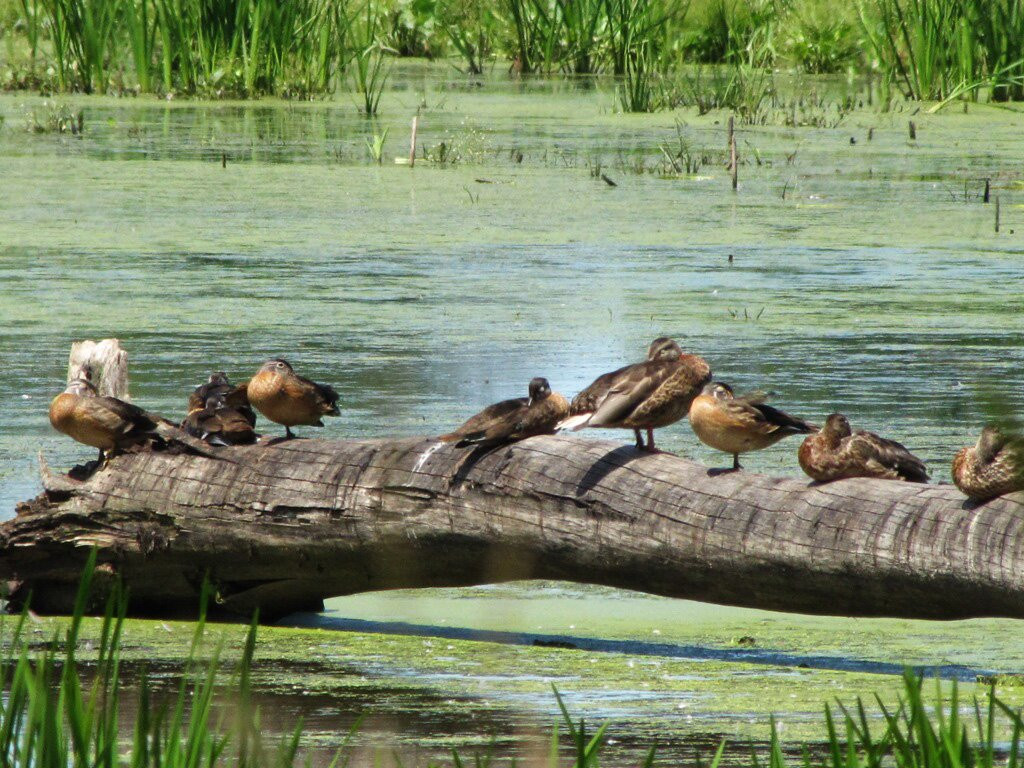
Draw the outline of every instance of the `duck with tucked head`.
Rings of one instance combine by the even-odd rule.
[[[100,396],[92,380],[92,370],[84,367],[80,375],[70,382],[64,392],[56,396],[51,403],[49,410],[50,424],[58,431],[83,444],[99,449],[99,460],[101,464],[112,457],[116,452],[139,444],[152,443],[163,444],[164,440],[158,433],[159,428],[170,424],[159,417],[148,413],[139,407],[114,397]]]
[[[294,438],[291,427],[300,425],[324,427],[321,417],[341,415],[337,405],[339,395],[331,386],[319,384],[296,374],[287,360],[277,358],[266,361],[248,383],[246,389],[248,402],[270,421],[286,426],[286,439]]]
[[[254,427],[256,422],[256,416],[248,401],[247,390],[248,381],[233,387],[224,371],[215,371],[209,377],[207,382],[195,388],[188,398],[188,413],[206,408],[210,398],[218,398],[223,401],[224,406],[235,408],[249,421],[250,425]]]
[[[798,452],[799,463],[806,474],[817,481],[826,482],[843,478],[866,477],[901,480],[924,483],[928,481],[928,474],[924,463],[901,444],[864,430],[853,431],[846,416],[835,412],[829,416],[821,430],[805,439]]]
[[[647,360],[615,370],[599,377],[575,397],[570,405],[570,415],[558,427],[576,430],[592,427],[633,429],[637,448],[655,452],[654,429],[667,426],[686,416],[693,400],[711,378],[711,369],[707,362],[699,356],[684,353],[676,341],[662,336],[649,345]],[[647,443],[643,441],[642,430],[647,431]]]
[[[962,448],[956,455],[952,464],[952,477],[955,484],[966,496],[976,501],[984,501],[1013,492],[1024,490],[1024,441],[1007,435],[994,424],[984,428],[975,446]]]
[[[766,394],[758,392],[737,397],[730,386],[722,382],[711,382],[704,387],[700,395],[693,400],[689,412],[690,423],[697,437],[708,446],[733,455],[733,470],[740,470],[739,454],[769,447],[787,436],[818,431],[817,427],[805,421],[765,404]]]
[[[559,422],[569,414],[569,404],[561,394],[552,391],[547,378],[537,377],[530,381],[528,389],[529,397],[504,400],[489,406],[469,419],[456,430],[439,438],[446,442],[456,442],[461,448],[469,445],[492,446],[523,439],[532,436],[554,433]]]
[[[250,444],[256,442],[257,436],[254,429],[255,417],[250,408],[234,407],[227,405],[224,392],[215,392],[207,397],[203,408],[190,410],[182,424],[185,432],[211,444],[225,446]]]

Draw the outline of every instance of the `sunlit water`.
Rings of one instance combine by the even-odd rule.
[[[840,409],[857,425],[899,439],[928,461],[934,480],[946,482],[951,455],[996,411],[1021,411],[1023,224],[1019,159],[1024,146],[1016,113],[982,107],[936,115],[858,111],[834,128],[739,127],[740,188],[732,193],[724,166],[724,116],[618,114],[611,84],[472,82],[438,67],[396,73],[377,121],[366,121],[343,96],[330,103],[199,104],[72,98],[86,112],[84,137],[26,132],[26,113],[46,114],[47,101],[23,95],[0,96],[0,217],[0,516],[38,491],[37,452],[59,467],[92,457],[92,451],[54,434],[45,418],[48,401],[63,385],[69,344],[76,339],[118,336],[130,354],[132,399],[171,418],[183,415],[186,394],[215,368],[244,379],[268,356],[285,356],[302,374],[330,383],[341,393],[342,415],[316,434],[329,438],[440,434],[486,403],[525,393],[527,380],[540,374],[569,396],[602,372],[640,358],[653,337],[667,333],[710,361],[717,376],[740,388],[772,390],[775,404],[813,421]],[[334,603],[334,615],[379,620],[410,619],[406,602],[383,599]],[[685,422],[659,432],[660,446],[715,466],[729,461],[697,443]],[[798,475],[794,441],[745,458],[749,470]],[[410,117],[421,109],[419,144],[436,157],[443,142],[456,164],[395,165],[408,151]],[[679,148],[676,118],[692,154],[710,160],[692,176],[649,172]],[[498,601],[497,620],[476,621],[463,605],[452,622],[533,632],[532,619]],[[481,681],[476,693],[515,712],[526,704]],[[388,128],[383,165],[371,164],[365,140]],[[986,177],[1001,200],[1001,230],[994,233],[994,206],[979,199]],[[685,620],[687,604],[655,601],[670,623]],[[372,673],[383,682],[406,667],[384,660]],[[998,643],[975,660],[983,668],[1001,657]],[[543,719],[553,711],[550,697],[529,688],[527,700],[545,699]],[[422,701],[439,695],[424,671]],[[937,627],[938,646],[963,632]],[[602,711],[598,694],[572,701]],[[463,733],[482,732],[471,718],[460,721]],[[594,593],[595,605],[613,605],[618,598]],[[682,718],[672,739],[695,731]],[[917,122],[917,140],[908,140],[907,118]],[[709,728],[728,731],[729,717],[721,716]],[[598,164],[616,187],[591,175]],[[900,664],[902,650],[877,656]],[[444,613],[443,596],[428,604]]]

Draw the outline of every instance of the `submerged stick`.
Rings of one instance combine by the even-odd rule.
[[[995,197],[995,211],[994,230],[997,234],[1000,230],[1000,199],[997,194]]]
[[[738,166],[736,144],[735,135],[733,134],[731,138],[730,150],[731,180],[732,189],[735,193],[738,187]]]
[[[416,144],[418,125],[418,114],[412,118],[411,129],[411,135],[409,159],[409,163],[410,167],[414,167],[415,161]]]

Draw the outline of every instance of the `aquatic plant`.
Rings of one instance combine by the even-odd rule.
[[[349,35],[353,46],[352,67],[352,80],[356,92],[361,98],[361,111],[368,116],[376,115],[383,91],[390,73],[390,67],[385,58],[385,52],[379,39],[382,21],[379,5],[375,0],[367,0],[362,9],[356,13],[349,27]]]
[[[382,164],[383,153],[383,149],[388,133],[389,128],[385,128],[381,133],[374,133],[371,141],[370,137],[366,139],[366,144],[372,160],[378,164]]]
[[[42,0],[49,18],[54,53],[60,87],[64,90],[79,89],[87,93],[105,90],[107,79],[107,67],[116,52],[114,48],[116,25],[119,14],[119,3],[106,0]]]
[[[301,723],[276,745],[268,744],[260,727],[260,711],[254,700],[253,670],[257,638],[256,618],[247,629],[239,660],[230,671],[220,661],[223,644],[217,645],[207,661],[200,661],[206,614],[200,609],[176,689],[171,695],[156,696],[149,672],[143,667],[128,680],[122,663],[127,599],[117,582],[104,582],[105,599],[94,592],[96,552],[92,552],[80,583],[71,616],[49,642],[39,646],[26,626],[28,612],[0,621],[0,752],[6,767],[47,766],[54,768],[224,768],[299,768],[302,739]],[[876,712],[871,712],[860,697],[849,707],[840,702],[825,706],[823,732],[819,744],[805,746],[800,764],[807,768],[1024,768],[1024,719],[996,695],[996,686],[1007,682],[999,676],[989,679],[986,694],[964,707],[956,682],[945,686],[936,680],[933,696],[925,696],[924,678],[907,669],[903,675],[902,693],[893,705],[875,696]],[[570,713],[558,689],[553,689],[561,718],[552,729],[547,765],[554,768],[567,763],[574,768],[597,768],[607,743],[608,722],[594,729]],[[772,720],[769,743],[750,753],[750,768],[785,768],[790,764],[777,721]],[[330,768],[346,766],[359,724],[359,719],[342,741]],[[452,750],[452,766],[492,764],[489,754],[470,760]],[[104,610],[97,628],[83,632],[83,615],[100,607]],[[727,746],[723,739],[706,765],[719,768]],[[657,754],[652,746],[641,763],[642,768],[652,768]],[[88,663],[78,657],[81,648],[90,649]],[[211,594],[204,588],[201,608]]]
[[[899,86],[907,98],[941,100],[960,97],[977,98],[982,88],[987,88],[992,100],[1024,99],[1024,0],[862,0],[859,9],[865,36],[882,67],[886,80]]]

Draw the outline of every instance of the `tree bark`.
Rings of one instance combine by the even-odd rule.
[[[942,619],[988,616],[1024,617],[1024,513],[1019,495],[974,506],[952,486],[860,479],[817,485],[800,478],[779,478],[744,472],[720,473],[668,453],[652,455],[606,441],[550,435],[487,451],[462,449],[427,438],[337,442],[309,439],[181,454],[164,450],[121,455],[84,481],[43,469],[45,493],[19,506],[17,517],[0,526],[0,577],[9,579],[11,605],[17,609],[31,592],[34,610],[68,612],[88,550],[97,547],[101,576],[120,577],[130,590],[130,612],[136,615],[194,615],[206,575],[216,590],[215,611],[248,618],[257,606],[264,621],[298,610],[319,609],[325,597],[392,588],[459,586],[523,579],[563,579],[725,604],[809,613]]]

